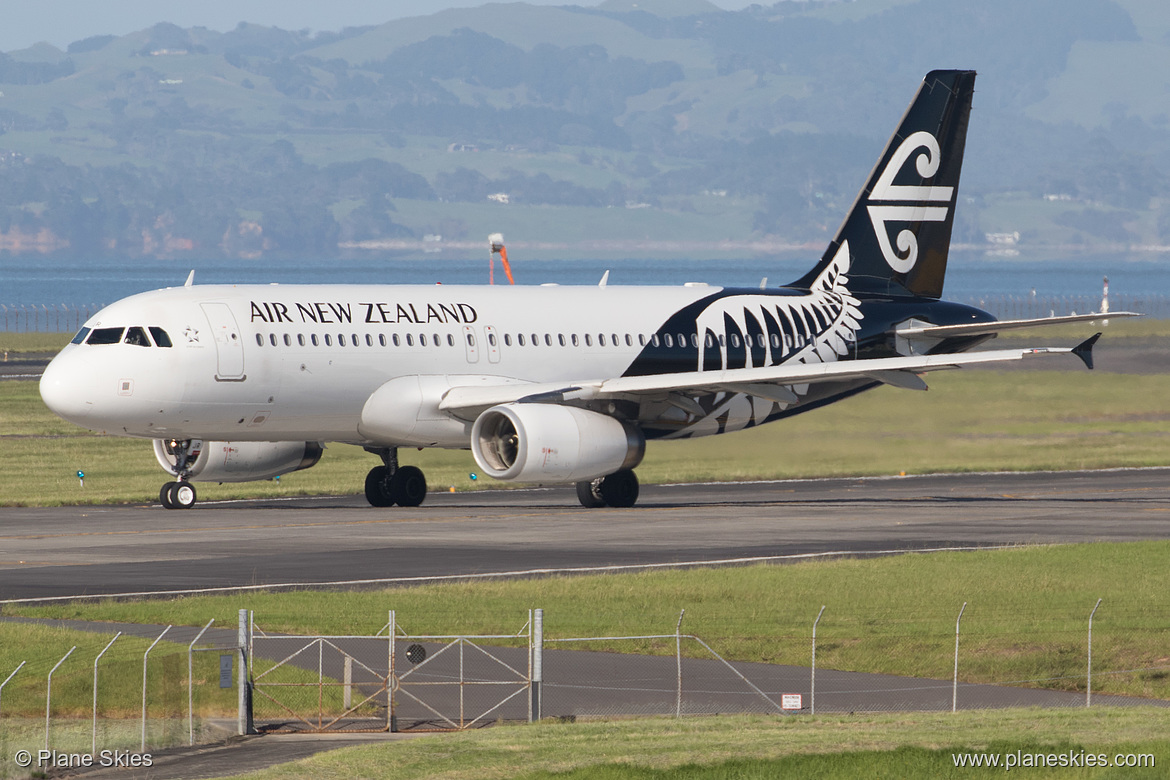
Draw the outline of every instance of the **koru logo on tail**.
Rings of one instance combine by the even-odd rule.
[[[867,207],[884,259],[895,272],[906,273],[915,267],[918,257],[918,238],[909,228],[898,231],[895,249],[891,242],[891,235],[887,223],[945,222],[948,216],[949,206],[954,191],[954,187],[896,185],[894,179],[917,150],[922,150],[916,157],[915,164],[918,174],[924,178],[934,177],[942,160],[937,138],[925,131],[919,131],[910,135],[901,143],[878,179],[869,199]]]

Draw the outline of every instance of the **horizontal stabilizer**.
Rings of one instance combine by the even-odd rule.
[[[1089,314],[1061,316],[1042,318],[1010,320],[941,326],[923,325],[896,329],[897,335],[906,338],[941,338],[990,334],[999,332],[1051,325],[1070,324],[1145,316],[1134,312],[1098,312]]]
[[[1103,333],[1099,332],[1072,349],[1072,353],[1081,359],[1089,370],[1094,368],[1092,353],[1092,349]]]

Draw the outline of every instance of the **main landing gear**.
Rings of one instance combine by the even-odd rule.
[[[192,440],[171,440],[165,443],[167,448],[176,458],[175,467],[178,481],[166,482],[160,490],[159,499],[163,507],[167,509],[189,509],[196,503],[197,495],[194,486],[188,481],[189,473],[189,463],[197,453],[193,453]]]
[[[427,485],[423,472],[415,466],[398,466],[397,448],[366,448],[368,452],[378,455],[383,459],[384,465],[373,468],[367,475],[365,482],[365,495],[371,505],[377,507],[388,507],[396,505],[403,507],[415,507],[422,504],[427,494]]]
[[[636,503],[639,493],[639,484],[635,473],[627,468],[604,477],[590,481],[576,483],[577,495],[580,502],[585,508],[599,508],[607,506],[617,508],[630,508]]]

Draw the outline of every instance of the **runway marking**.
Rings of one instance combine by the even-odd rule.
[[[982,545],[859,551],[848,550],[679,562],[529,569],[498,572],[332,581],[328,582],[290,582],[208,588],[92,594],[0,600],[0,604],[26,604],[95,599],[197,595],[270,590],[339,588],[374,585],[393,585],[514,578],[548,575],[618,573],[635,571],[742,565],[757,563],[808,560],[823,558],[853,556],[876,556],[959,551],[996,551],[1029,547],[1053,547],[1062,545],[1008,544],[1004,545]]]

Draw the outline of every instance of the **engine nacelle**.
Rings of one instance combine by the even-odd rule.
[[[638,428],[606,415],[574,407],[536,403],[511,403],[491,407],[478,417],[472,429],[471,448],[478,466],[490,476],[505,481],[556,482],[576,482],[594,479],[620,470],[633,468],[641,461],[645,451],[645,437]]]
[[[188,463],[189,480],[207,482],[242,482],[268,479],[295,471],[310,468],[318,462],[325,448],[321,442],[241,442],[195,441],[192,447],[192,460]],[[160,466],[174,476],[178,475],[176,454],[166,440],[154,440],[154,451]]]

